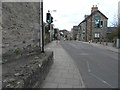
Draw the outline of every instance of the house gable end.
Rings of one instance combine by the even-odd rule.
[[[96,14],[96,13],[100,13],[101,15],[107,19],[108,19],[103,13],[98,10],[96,12],[95,10],[92,14],[91,12],[91,15],[90,15],[79,24],[79,25],[84,22],[90,19],[90,17]]]

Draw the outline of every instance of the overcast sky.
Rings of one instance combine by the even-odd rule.
[[[57,10],[57,12],[52,12],[52,17],[53,15],[55,21],[54,22],[55,27],[61,29],[59,30],[66,29],[70,31],[71,29],[74,25],[78,25],[84,18],[85,13],[86,14],[90,15],[91,11],[91,7],[94,5],[97,5],[99,10],[110,19],[108,21],[108,26],[111,26],[111,23],[116,20],[112,19],[115,17],[117,17],[118,7],[118,1],[120,1],[120,0],[43,0],[44,6],[44,21],[46,21],[46,12],[47,14],[48,10],[53,11],[53,10]]]

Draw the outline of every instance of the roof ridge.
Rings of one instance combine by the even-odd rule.
[[[97,10],[93,12],[89,15],[89,16],[82,21],[79,25],[84,22],[97,12],[101,13],[106,19],[108,19],[101,11]]]

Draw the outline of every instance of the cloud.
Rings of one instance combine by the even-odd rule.
[[[119,0],[83,0],[85,1],[81,0],[73,0],[75,1],[71,0],[73,1],[69,0],[44,0],[44,14],[45,15],[45,14],[47,11],[48,10],[57,10],[57,12],[56,13],[52,13],[52,15],[57,22],[54,22],[55,26],[61,29],[65,28],[70,30],[73,26],[73,25],[77,25],[84,19],[84,15],[86,14],[90,14],[91,12],[91,7],[94,5],[98,5],[99,10],[109,18],[109,22],[111,22],[113,18],[115,12],[116,14],[117,12],[118,5],[117,7],[117,5]],[[45,20],[45,18],[46,16],[44,16],[44,20]],[[110,23],[109,24],[110,26]]]

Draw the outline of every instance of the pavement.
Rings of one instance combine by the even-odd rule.
[[[0,44],[0,90],[2,89],[2,47],[1,49],[2,44]]]
[[[0,63],[0,90],[2,89],[2,65]]]
[[[114,47],[104,45],[96,43],[92,43],[80,41],[77,42],[79,42],[92,45],[92,46],[97,47],[104,49],[110,50],[114,52],[119,53],[119,51],[120,49],[118,49]]]
[[[83,81],[80,73],[77,66],[76,65],[74,61],[67,53],[62,47],[59,43],[60,42],[56,43],[56,41],[54,41],[51,43],[46,46],[45,45],[45,50],[52,50],[54,53],[54,63],[51,68],[46,78],[42,84],[41,87],[44,88],[85,88],[85,85]]]

